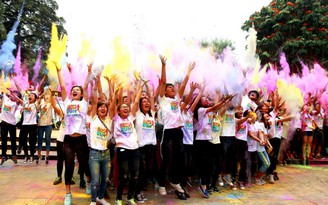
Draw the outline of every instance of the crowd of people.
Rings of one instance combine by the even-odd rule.
[[[24,151],[24,163],[40,163],[43,138],[47,139],[45,160],[48,164],[54,112],[62,119],[57,142],[57,177],[52,184],[56,185],[62,182],[63,164],[65,164],[64,177],[66,188],[64,205],[72,204],[71,186],[74,182],[73,177],[76,156],[79,164],[80,187],[86,189],[86,193],[91,194],[91,205],[98,203],[106,205],[105,195],[108,181],[115,181],[114,169],[118,171],[116,205],[122,204],[124,188],[128,185],[126,203],[131,205],[147,201],[143,191],[149,181],[157,185],[159,194],[163,196],[167,194],[166,187],[170,185],[179,199],[184,200],[191,197],[186,187],[197,178],[199,182],[198,188],[204,198],[210,198],[210,192],[221,192],[217,185],[222,186],[226,183],[233,190],[251,188],[254,184],[262,186],[267,183],[273,184],[278,178],[277,165],[280,161],[300,157],[303,165],[309,165],[310,158],[321,158],[325,147],[324,134],[327,135],[328,119],[318,99],[322,91],[310,94],[299,113],[290,113],[278,92],[269,92],[267,100],[256,90],[244,90],[239,93],[222,93],[217,90],[214,95],[208,95],[206,82],[189,82],[189,78],[196,64],[190,63],[186,74],[182,82],[178,84],[167,83],[166,66],[167,58],[160,56],[162,68],[158,87],[153,90],[146,79],[138,77],[126,88],[116,75],[104,76],[108,85],[108,91],[104,92],[100,74],[92,75],[92,65],[88,65],[88,75],[83,86],[74,85],[68,93],[61,71],[61,65],[56,64],[60,93],[50,87],[43,89],[43,80],[36,90],[32,83],[27,91],[19,88],[19,82],[15,82],[17,90],[12,89],[2,95],[1,124],[2,152],[1,165],[7,160],[7,140],[9,132],[11,142],[12,160],[17,164],[17,152]],[[16,127],[20,128],[18,150],[16,146]],[[185,92],[187,85],[189,92]]]

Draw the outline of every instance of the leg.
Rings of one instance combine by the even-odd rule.
[[[100,169],[101,157],[102,153],[95,151],[91,150],[90,153],[89,159],[89,163],[91,175],[91,202],[96,202],[97,192],[99,185],[100,173]]]

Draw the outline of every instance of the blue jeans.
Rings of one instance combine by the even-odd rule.
[[[268,169],[270,165],[270,160],[266,151],[261,151],[263,152],[256,152],[258,153],[258,157],[260,160],[262,165],[261,166],[259,169],[259,171],[263,173],[266,172],[267,168]]]
[[[38,126],[38,145],[37,149],[40,150],[42,150],[42,146],[43,138],[44,133],[45,133],[46,145],[46,150],[49,151],[50,151],[51,134],[52,132],[52,125],[47,125],[49,126]]]
[[[108,177],[110,168],[110,154],[109,150],[103,151],[97,151],[92,149],[90,150],[89,159],[89,164],[91,175],[91,200],[92,202],[96,202],[96,196],[100,199],[104,198],[104,194],[106,189],[106,181]]]

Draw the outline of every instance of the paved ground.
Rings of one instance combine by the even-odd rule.
[[[278,170],[280,178],[274,185],[268,184],[261,186],[256,186],[250,189],[244,190],[232,191],[226,187],[222,189],[222,193],[215,193],[208,199],[202,198],[200,192],[196,189],[190,189],[192,198],[185,201],[178,200],[174,194],[170,194],[164,197],[159,195],[150,187],[146,194],[149,200],[144,204],[181,204],[196,205],[233,204],[328,204],[328,165],[314,165],[307,167],[299,165],[289,165],[285,167],[279,166]],[[56,186],[51,185],[56,175],[56,168],[55,161],[50,161],[49,165],[45,165],[43,160],[39,165],[31,164],[24,164],[22,160],[18,160],[18,165],[14,165],[10,160],[0,167],[0,204],[5,205],[26,205],[59,204],[63,204],[63,200],[65,193],[65,187],[63,183]],[[90,196],[85,194],[84,190],[79,189],[77,185],[73,185],[72,191],[73,195],[73,205],[86,205],[90,203]],[[114,205],[115,192],[111,190],[110,193],[111,196],[110,203]],[[74,178],[78,179],[76,172]]]

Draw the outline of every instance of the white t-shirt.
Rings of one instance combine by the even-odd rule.
[[[84,98],[80,101],[75,100],[71,101],[71,100],[67,98],[64,102],[64,109],[66,113],[65,114],[64,118],[66,125],[66,135],[70,135],[75,133],[82,134],[86,134],[86,119],[88,104]]]
[[[129,149],[133,150],[138,148],[138,138],[136,130],[134,126],[133,121],[134,119],[132,115],[129,115],[127,119],[123,119],[117,114],[116,114],[113,120],[113,129],[114,137],[116,141],[116,147]]]
[[[16,125],[15,111],[16,111],[19,106],[16,102],[10,100],[10,98],[5,94],[3,95],[2,112],[2,121],[6,121],[5,122],[12,125]]]
[[[161,108],[161,114],[164,127],[164,131],[166,129],[170,129],[177,128],[185,126],[184,125],[180,109],[180,104],[181,100],[179,96],[177,95],[173,98],[168,98],[164,96],[161,98],[159,98],[159,104]]]
[[[268,134],[268,129],[266,128],[265,127],[263,123],[259,123],[259,130],[263,132],[264,136],[264,139],[266,139]],[[258,143],[257,141],[257,151],[260,152],[266,151],[265,146],[260,145],[259,141]]]
[[[217,113],[213,115],[212,119],[211,128],[211,133],[210,131],[211,138],[210,142],[213,144],[220,144],[220,138],[222,129],[221,122],[222,120],[221,115],[220,117],[218,113]]]
[[[146,115],[144,114],[139,110],[138,111],[136,114],[135,124],[135,128],[137,133],[138,139],[138,143],[139,147],[142,147],[146,145],[156,145],[156,139],[155,124],[155,120],[154,115],[155,117],[155,112],[151,111],[151,116],[147,113]]]
[[[183,135],[183,144],[189,145],[193,145],[193,111],[192,113],[189,109],[186,113],[184,112],[182,112],[182,117],[184,121],[184,126],[182,127]]]
[[[323,113],[319,113],[319,114],[313,116],[314,121],[316,124],[318,128],[323,129],[324,115]]]
[[[22,125],[36,125],[37,123],[37,108],[35,103],[31,104],[26,103],[24,107],[23,108],[23,120]]]
[[[102,123],[97,115],[92,119],[91,118],[90,129],[90,147],[94,149],[101,150],[106,150],[107,148],[107,143],[110,138],[110,132],[109,130],[111,126],[111,120],[107,117]],[[106,128],[104,125],[104,124],[107,126]]]
[[[62,119],[59,129],[59,134],[57,136],[57,141],[63,142],[64,140],[66,129],[65,121],[63,120]]]
[[[277,123],[276,120],[273,125],[270,125],[275,127],[274,131],[275,129],[274,133],[273,138],[276,138],[281,139],[283,134],[283,123],[281,122]],[[280,119],[282,119],[281,117]],[[276,119],[277,121],[277,118]]]
[[[237,124],[236,122],[236,139],[244,141],[247,141],[248,126],[248,122],[246,121],[241,124]]]
[[[213,139],[211,137],[212,121],[214,113],[212,112],[205,113],[208,108],[199,108],[198,111],[198,116],[199,130],[197,131],[196,140],[209,140]]]
[[[222,131],[221,136],[228,137],[233,137],[235,136],[236,128],[235,117],[235,113],[234,109],[230,110],[226,110],[224,117],[223,115]]]
[[[88,147],[91,147],[91,134],[90,136],[91,122],[93,121],[91,117],[92,116],[86,115],[86,134]]]
[[[313,127],[312,122],[313,122],[313,118],[310,114],[306,113],[307,114],[303,114],[301,115],[302,127],[302,131],[313,131]]]
[[[253,152],[257,151],[257,141],[252,138],[251,137],[247,135],[247,140],[248,150],[249,152]],[[253,133],[254,136],[258,137],[259,131],[259,123],[257,122],[253,123],[255,124],[251,124],[247,123],[247,129],[248,131]]]

